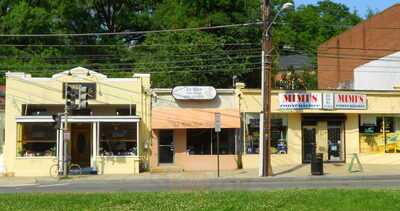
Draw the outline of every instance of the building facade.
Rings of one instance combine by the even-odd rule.
[[[4,155],[5,165],[5,171],[7,175],[24,176],[48,176],[52,165],[58,162],[57,157],[63,150],[63,130],[56,129],[54,120],[51,116],[64,112],[65,98],[65,89],[66,85],[74,87],[85,87],[88,91],[88,101],[89,105],[87,109],[71,111],[67,119],[68,129],[70,133],[69,141],[66,146],[67,159],[92,173],[103,174],[138,174],[140,166],[146,165],[145,158],[150,139],[150,76],[145,74],[136,74],[131,78],[108,78],[104,75],[79,67],[71,70],[56,74],[49,78],[39,78],[23,73],[10,72],[6,74],[5,139]],[[62,116],[62,124],[67,123]]]
[[[397,106],[400,102],[400,91],[349,91],[331,90],[289,91],[278,90],[272,92],[272,106],[271,137],[272,165],[290,169],[295,166],[310,162],[313,153],[322,153],[324,162],[348,163],[356,153],[363,164],[400,164],[400,116],[397,111]],[[229,170],[240,168],[251,169],[258,168],[259,159],[261,96],[260,90],[244,88],[244,84],[238,83],[236,89],[224,90],[217,90],[215,98],[209,100],[189,99],[175,99],[171,89],[155,89],[152,108],[152,128],[153,135],[150,167],[154,170],[163,169],[171,169],[187,171],[196,170],[208,171],[217,169],[215,124],[214,119],[215,113],[222,113],[222,127],[220,149],[220,169]]]
[[[398,52],[400,48],[400,30],[398,30],[400,24],[398,20],[400,17],[400,4],[396,4],[391,7],[366,20],[342,33],[330,39],[318,47],[318,89],[334,89],[338,88],[353,89],[354,70],[362,65]],[[393,59],[386,59],[380,60],[379,64],[372,67],[374,73],[378,68],[382,72],[387,72],[388,77],[393,74],[390,69],[393,65]],[[371,67],[363,68],[370,71]],[[368,89],[369,89],[374,86],[372,83]]]
[[[240,115],[239,111],[238,100],[235,89],[215,89],[211,87],[193,87],[176,87],[173,89],[153,89],[154,94],[152,108],[152,132],[153,134],[151,163],[150,168],[154,171],[168,169],[172,169],[181,171],[202,170],[216,170],[217,146],[217,136],[219,136],[220,148],[220,166],[222,170],[230,170],[237,169],[237,155],[239,148]],[[221,131],[218,135],[215,131],[215,113],[221,113]]]

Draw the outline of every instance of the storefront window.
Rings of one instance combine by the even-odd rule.
[[[120,156],[137,155],[137,127],[136,123],[100,123],[100,146],[99,151],[101,156]]]
[[[51,123],[18,123],[17,146],[17,155],[25,157],[44,156],[56,156],[56,150],[57,130],[53,127]]]
[[[400,117],[387,116],[373,115],[361,115],[359,133],[360,131],[360,153],[396,153],[400,152]]]
[[[272,153],[277,154],[285,154],[288,152],[287,145],[287,117],[283,115],[273,115],[271,121],[271,149]],[[245,132],[246,140],[245,145],[247,154],[259,154],[259,138],[260,140],[259,133],[260,128],[259,117],[259,113],[246,113],[245,116],[246,128]]]
[[[187,150],[188,154],[193,155],[210,155],[217,154],[217,145],[216,138],[217,140],[217,135],[213,129],[187,129]],[[235,129],[230,129],[222,128],[219,136],[220,154],[235,154]]]

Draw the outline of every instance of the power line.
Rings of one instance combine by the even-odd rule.
[[[198,30],[206,30],[219,29],[237,27],[245,27],[250,26],[259,25],[262,23],[260,22],[251,22],[249,23],[235,24],[223,25],[215,26],[201,27],[185,28],[177,29],[155,30],[146,31],[124,32],[110,32],[88,33],[65,33],[43,34],[0,34],[0,37],[73,37],[92,36],[97,37],[101,36],[122,35],[126,35],[149,34],[155,33],[176,32],[180,32]]]
[[[187,46],[244,46],[261,45],[258,43],[203,43],[205,44],[198,43],[194,44],[190,43],[191,44],[149,44],[151,45],[145,44],[132,45],[130,44],[0,44],[0,47],[125,47],[130,48],[161,47],[166,47]]]
[[[132,65],[130,66],[137,65],[152,65],[163,64],[167,65],[172,64],[189,63],[193,63],[198,62],[204,63],[212,61],[216,61],[227,60],[227,61],[234,60],[242,60],[254,58],[260,58],[261,60],[261,55],[247,55],[243,56],[244,55],[240,56],[224,57],[206,59],[200,58],[193,60],[178,60],[164,61],[146,62],[142,62],[120,63],[86,63],[88,64],[82,63],[78,64],[76,63],[72,64],[68,63],[62,64],[53,64],[47,63],[39,65],[42,67],[61,66],[78,66],[82,65],[90,67],[101,66],[125,66]],[[20,68],[21,64],[4,64],[0,63],[0,66],[16,66]],[[22,66],[26,66],[27,65],[34,66],[34,65],[27,64],[22,64]]]

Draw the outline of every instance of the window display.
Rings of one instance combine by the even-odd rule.
[[[396,153],[400,152],[400,117],[385,116],[371,115],[361,115],[360,134],[360,152],[365,153]]]
[[[134,123],[100,123],[100,147],[99,151],[101,156],[122,156],[137,155],[137,132],[136,127],[138,126]]]
[[[283,115],[273,115],[271,121],[271,150],[273,154],[285,154],[288,152],[287,145],[287,116]],[[259,117],[259,113],[246,113],[245,116],[246,128],[245,132],[246,140],[245,145],[247,154],[259,154],[259,138],[260,140],[259,132],[260,128]]]
[[[55,128],[53,127],[51,123],[19,123],[18,125],[17,155],[25,157],[48,156],[56,156],[56,148],[57,132]]]

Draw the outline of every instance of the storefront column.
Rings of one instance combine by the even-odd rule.
[[[360,141],[359,132],[359,115],[357,114],[347,114],[347,117],[345,123],[345,144],[346,162],[350,162],[351,160],[351,155],[354,153],[359,153],[360,145],[359,146]]]
[[[288,114],[288,129],[287,133],[288,153],[288,157],[287,161],[291,164],[301,164],[302,162],[302,137],[301,118],[301,114],[297,113],[293,114]]]
[[[98,146],[99,140],[98,131],[99,123],[97,122],[93,122],[92,125],[92,147],[91,162],[91,166],[95,171],[96,167],[96,160],[98,153]]]

